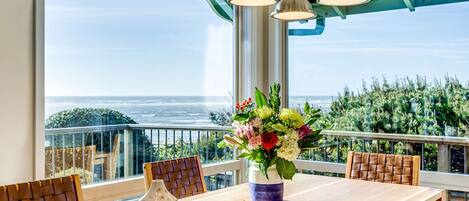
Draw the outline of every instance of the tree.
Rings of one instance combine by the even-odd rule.
[[[396,80],[393,84],[389,84],[384,77],[382,83],[378,79],[374,79],[370,89],[364,87],[363,92],[356,95],[352,93],[346,88],[337,100],[333,101],[329,113],[324,114],[322,123],[336,130],[364,131],[377,132],[407,134],[432,135],[463,135],[468,133],[469,121],[469,116],[467,112],[469,105],[469,86],[464,86],[455,78],[446,77],[443,84],[437,80],[433,83],[427,83],[425,78],[418,76],[415,81],[407,77],[407,78]]]
[[[417,76],[415,80],[409,78],[397,79],[391,85],[384,77],[382,83],[378,79],[374,79],[369,89],[365,83],[361,93],[354,94],[347,87],[331,105],[330,112],[323,114],[320,123],[321,127],[334,130],[386,133],[425,135],[456,135],[463,136],[469,134],[469,85],[465,86],[459,82],[457,78],[446,77],[443,82],[436,80],[432,83],[428,83],[424,77]],[[436,170],[437,149],[436,145],[425,145],[424,149],[425,169]],[[420,154],[422,148],[415,144],[406,147],[403,143],[397,143],[394,148],[395,152],[399,153],[406,149],[411,151],[410,153]],[[391,144],[387,143],[383,146],[382,152],[388,152]],[[455,165],[456,169],[460,169],[464,164]],[[375,147],[370,143],[369,147]]]

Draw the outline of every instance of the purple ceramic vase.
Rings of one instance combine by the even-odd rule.
[[[267,172],[269,179],[266,178],[259,170],[257,164],[252,164],[249,170],[249,189],[250,193],[251,201],[283,201],[283,196],[284,186],[283,181],[278,174],[277,169],[273,166],[269,168]]]

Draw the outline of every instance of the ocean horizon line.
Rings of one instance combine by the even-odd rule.
[[[47,98],[53,98],[72,97],[82,97],[86,98],[93,97],[219,97],[226,98],[231,96],[220,96],[210,95],[206,96],[198,95],[103,95],[99,96],[91,95],[83,95],[63,96],[57,96],[53,95],[55,96],[44,96]],[[337,97],[337,95],[291,95],[293,96],[288,96],[291,97]]]

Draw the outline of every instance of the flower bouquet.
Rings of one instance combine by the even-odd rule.
[[[233,135],[224,135],[224,141],[229,144],[236,147],[242,151],[238,158],[245,158],[254,163],[250,169],[249,178],[252,200],[281,200],[283,196],[283,179],[291,179],[296,172],[296,168],[293,162],[303,152],[314,147],[316,142],[321,138],[320,134],[321,130],[313,130],[312,126],[320,115],[320,110],[312,108],[308,103],[305,103],[303,113],[294,109],[280,108],[280,84],[273,84],[270,88],[268,98],[256,87],[255,98],[255,103],[253,103],[251,98],[236,104],[236,111],[233,115]]]

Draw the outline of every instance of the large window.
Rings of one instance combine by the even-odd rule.
[[[208,154],[201,153],[215,147],[221,136],[189,130],[177,130],[168,124],[189,125],[208,125],[223,124],[224,113],[231,109],[232,75],[232,25],[216,15],[206,1],[192,0],[179,2],[156,0],[124,1],[106,0],[75,0],[71,1],[55,0],[46,0],[45,71],[46,113],[46,176],[51,177],[80,172],[85,183],[92,183],[141,173],[142,162],[146,162],[195,154],[199,154],[204,163],[227,156],[217,152]],[[153,124],[145,128],[129,128],[128,124]],[[120,125],[113,128],[101,125]],[[205,143],[203,147],[197,143]]]
[[[438,80],[444,83],[445,77],[457,78],[461,84],[467,86],[469,79],[469,48],[469,22],[463,19],[469,16],[466,11],[469,7],[468,3],[451,4],[426,7],[420,7],[414,12],[410,12],[406,9],[358,15],[350,15],[343,21],[339,17],[326,19],[325,31],[322,35],[305,37],[291,36],[289,40],[289,70],[290,96],[291,104],[295,105],[301,97],[309,96],[307,100],[325,107],[347,87],[352,92],[363,92],[363,84],[370,85],[375,78],[382,82],[383,76],[391,84],[397,79],[409,78],[414,81],[417,76],[425,77],[428,83]],[[307,24],[291,23],[289,27],[314,28],[314,20]]]
[[[315,36],[289,38],[289,80],[290,104],[294,108],[306,100],[324,111],[318,127],[335,131],[336,136],[354,136],[350,131],[367,132],[369,137],[365,140],[356,140],[352,137],[326,137],[323,142],[325,147],[306,156],[310,159],[344,163],[349,149],[372,152],[421,155],[422,159],[422,168],[426,170],[459,173],[468,173],[469,162],[467,158],[468,147],[427,142],[425,135],[467,137],[469,133],[469,23],[468,3],[451,4],[417,8],[414,13],[406,9],[348,16],[345,20],[338,18],[327,18],[324,34]],[[392,140],[374,137],[376,133],[412,134],[422,136],[417,142],[409,140],[404,136]],[[289,27],[314,28],[314,21],[307,24],[291,23]]]
[[[77,107],[108,108],[120,111],[140,123],[190,123],[209,124],[207,108],[227,109],[231,100],[230,96],[232,88],[232,31],[231,24],[218,17],[204,1],[194,0],[181,3],[145,0],[131,3],[127,1],[68,1],[48,0],[46,6],[46,90],[47,102],[46,113],[47,117],[60,111]]]

